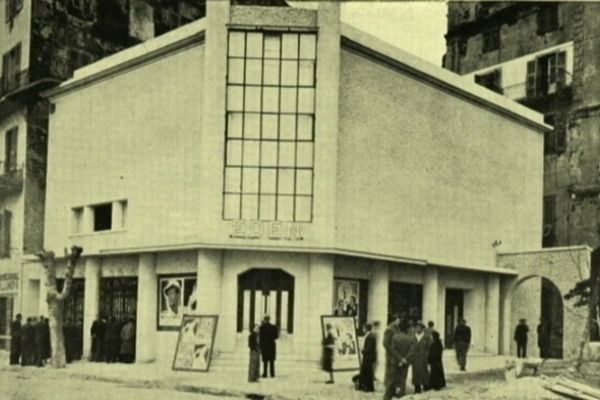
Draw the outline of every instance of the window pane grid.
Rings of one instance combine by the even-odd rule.
[[[273,221],[312,222],[314,178],[314,114],[316,71],[316,35],[312,33],[265,33],[258,31],[230,31],[227,79],[227,112],[225,157],[223,193],[223,219],[228,220],[235,219]]]

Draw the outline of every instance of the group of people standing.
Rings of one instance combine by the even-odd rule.
[[[11,365],[34,366],[43,367],[51,355],[49,320],[43,316],[37,317],[28,317],[25,323],[22,326],[22,314],[17,314],[15,319],[11,324],[11,337],[10,360]]]
[[[98,362],[105,362],[109,363],[116,362],[133,363],[135,356],[135,323],[133,318],[128,318],[123,321],[117,321],[113,316],[106,318],[100,315],[92,324],[90,332],[92,338],[91,357],[91,361]]]
[[[539,354],[541,358],[547,358],[552,357],[550,353],[552,332],[547,322],[543,319],[541,319],[537,327],[537,342],[539,349]],[[517,358],[527,358],[527,352],[529,328],[525,319],[520,319],[515,329],[513,337],[517,346]]]
[[[248,382],[258,382],[260,377],[260,365],[262,358],[263,370],[262,377],[266,379],[268,371],[271,378],[275,378],[276,341],[279,336],[279,331],[277,327],[270,322],[270,316],[265,315],[260,325],[256,324],[253,328],[248,338],[248,345],[250,354]]]

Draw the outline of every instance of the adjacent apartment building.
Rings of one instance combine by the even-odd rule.
[[[73,78],[46,93],[51,105],[44,240],[45,248],[57,251],[72,243],[85,247],[84,257],[74,276],[84,289],[80,294],[85,333],[97,315],[137,319],[136,359],[172,361],[181,316],[185,311],[219,316],[216,352],[242,358],[247,354],[247,331],[267,313],[281,330],[277,354],[292,359],[318,359],[321,345],[321,315],[331,315],[338,304],[353,304],[359,327],[371,319],[386,323],[392,314],[434,321],[450,347],[455,321],[464,316],[473,328],[474,352],[506,353],[511,329],[511,288],[518,274],[516,257],[499,266],[496,246],[512,252],[541,248],[542,229],[543,134],[550,129],[538,113],[340,22],[340,4],[321,1],[316,9],[246,5],[209,1],[205,18],[77,70]],[[25,287],[39,287],[40,273],[30,269]],[[178,300],[166,296],[170,287],[180,288]],[[86,334],[83,348],[89,353],[90,341]]]
[[[72,75],[73,70],[108,55],[201,17],[205,14],[204,0],[183,1],[51,0],[2,0],[0,4],[0,260],[0,348],[7,347],[9,322],[18,311],[28,316],[38,315],[40,298],[20,298],[22,281],[19,276],[29,267],[23,256],[33,254],[41,249],[43,244],[44,210],[46,179],[47,130],[49,107],[47,101],[40,98],[39,93],[58,84]],[[72,302],[68,309],[75,309],[82,306]],[[75,292],[84,289],[76,285]]]

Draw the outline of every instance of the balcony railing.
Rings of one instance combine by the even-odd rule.
[[[0,161],[0,196],[5,196],[14,194],[18,193],[22,190],[23,184],[23,169],[22,165],[17,165],[12,168],[8,169],[3,161]]]

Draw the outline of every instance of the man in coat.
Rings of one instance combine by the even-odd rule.
[[[33,328],[35,345],[34,364],[39,367],[44,367],[44,355],[45,351],[44,349],[45,345],[44,328],[44,319],[40,317],[40,320],[36,321]]]
[[[408,333],[409,329],[409,324],[403,321],[401,322],[394,322],[395,326],[390,330],[388,327],[388,341],[386,349],[386,376],[384,400],[389,400],[393,397],[403,397],[406,393],[406,382],[410,360],[412,359],[412,345],[413,341]]]
[[[527,358],[527,345],[529,328],[528,327],[525,319],[520,319],[518,324],[515,329],[514,335],[514,339],[517,344],[517,358]]]
[[[49,319],[42,316],[43,324],[43,350],[42,355],[44,362],[50,358],[51,356],[51,349],[50,334]]]
[[[376,322],[372,324],[366,324],[365,328],[367,332],[364,339],[364,343],[362,351],[362,355],[363,355],[360,369],[358,389],[367,392],[374,392],[374,370],[377,359],[377,340],[376,333],[379,324]]]
[[[262,377],[267,378],[267,367],[269,367],[269,372],[271,377],[275,377],[276,344],[276,341],[279,335],[277,327],[270,323],[270,318],[267,314],[264,318],[259,331],[259,341],[263,365],[263,372]]]
[[[412,382],[415,388],[415,393],[420,393],[424,390],[429,390],[429,384],[428,356],[432,340],[431,336],[426,333],[424,324],[420,321],[417,321],[415,327],[415,331],[412,337],[412,357],[411,361],[412,371]]]
[[[107,319],[106,325],[104,346],[105,354],[105,361],[108,363],[116,362],[118,360],[120,352],[120,331],[116,321],[112,316]]]
[[[91,328],[92,344],[92,361],[100,362],[104,360],[104,347],[106,327],[106,323],[103,317],[99,316],[93,323]]]
[[[466,323],[466,319],[461,319],[455,329],[454,336],[454,345],[456,353],[457,361],[460,367],[460,371],[466,371],[467,354],[470,346],[471,338],[471,329]]]
[[[11,324],[11,331],[10,329],[11,337],[10,360],[10,365],[18,365],[21,354],[21,325],[22,315],[17,313],[15,320]]]
[[[384,384],[386,387],[392,382],[393,378],[394,371],[396,371],[395,360],[392,349],[392,340],[394,335],[399,332],[400,319],[400,315],[394,315],[391,322],[386,329],[384,333],[383,340],[383,346],[385,350],[386,356],[386,366],[384,378]]]
[[[547,323],[544,319],[541,319],[539,324],[537,328],[538,341],[539,353],[541,358],[548,358],[548,350],[550,343],[550,335]]]

